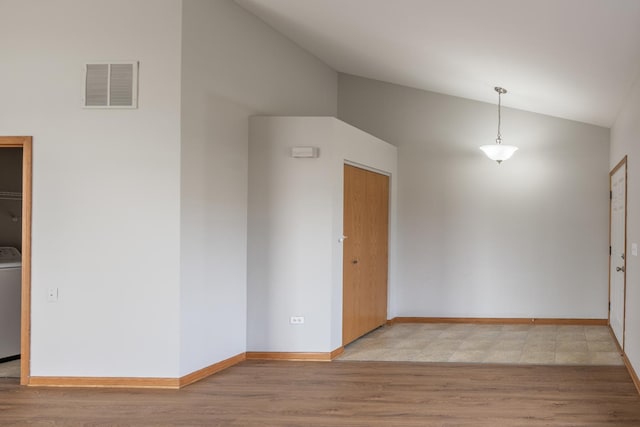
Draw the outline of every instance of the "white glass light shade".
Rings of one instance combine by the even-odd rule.
[[[479,148],[491,159],[499,163],[510,158],[514,154],[518,147],[509,145],[499,144],[493,144],[489,145],[484,145]]]

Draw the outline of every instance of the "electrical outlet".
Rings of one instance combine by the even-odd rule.
[[[290,324],[294,325],[299,324],[304,324],[304,317],[302,316],[294,316],[290,317]]]
[[[47,301],[50,302],[58,302],[59,292],[58,288],[52,287],[54,288],[48,288],[47,291]]]

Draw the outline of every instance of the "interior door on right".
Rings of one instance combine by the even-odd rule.
[[[626,278],[626,183],[626,157],[610,172],[610,228],[609,293],[609,323],[620,345],[624,350],[625,330]]]
[[[386,323],[387,317],[388,238],[389,204],[389,176],[345,164],[344,171],[344,199],[343,234],[348,237],[344,240],[343,253],[343,346],[374,329]]]

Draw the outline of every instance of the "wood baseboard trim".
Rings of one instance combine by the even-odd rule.
[[[625,353],[623,351],[622,356],[625,365],[634,384],[638,393],[640,394],[640,380],[631,363]]]
[[[344,353],[344,346],[342,346],[334,350],[330,353],[330,356],[331,360],[332,360]]]
[[[245,360],[246,360],[246,353],[241,353],[237,355],[191,373],[179,378],[149,378],[127,377],[68,377],[40,376],[30,377],[29,381],[27,385],[37,387],[68,387],[137,388],[174,389],[179,389],[230,367]]]
[[[618,342],[617,338],[610,325],[609,326],[609,331],[618,351],[622,357],[623,361],[628,372],[637,390],[638,394],[640,394],[640,379],[637,374],[626,354]]]
[[[243,352],[232,357],[198,370],[179,378],[179,387],[181,388],[203,379],[214,374],[237,364],[247,359],[246,353]]]
[[[388,325],[400,323],[458,323],[481,324],[528,324],[551,325],[575,325],[604,326],[608,325],[608,319],[579,319],[557,318],[468,318],[446,317],[396,317],[387,321]]]
[[[620,345],[616,336],[612,329],[610,323],[608,326],[609,331],[614,343],[615,344],[618,351],[621,355],[624,355],[624,351]]]
[[[103,388],[145,388],[168,389],[179,389],[179,378],[150,378],[128,377],[67,377],[45,376],[33,376],[29,378],[27,386],[44,387],[80,387]]]
[[[273,360],[296,361],[331,361],[345,350],[341,347],[331,352],[246,352],[246,360]]]

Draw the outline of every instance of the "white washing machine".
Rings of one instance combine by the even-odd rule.
[[[0,247],[0,359],[16,356],[20,354],[20,332],[21,310],[21,254],[16,248],[10,247]]]

